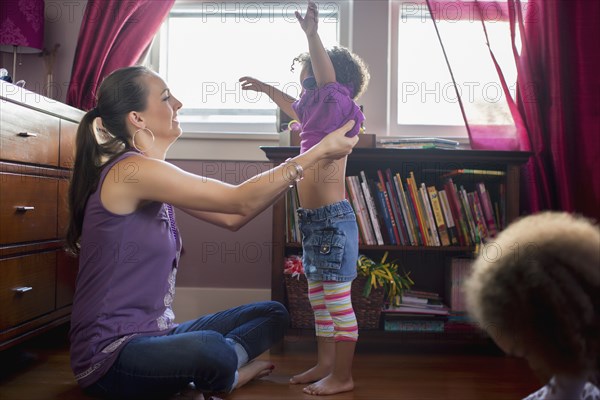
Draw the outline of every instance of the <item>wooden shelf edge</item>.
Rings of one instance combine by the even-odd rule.
[[[386,245],[359,245],[359,250],[394,251],[411,251],[415,252],[420,251],[444,252],[467,253],[471,253],[475,251],[475,247],[471,246],[408,246]],[[295,249],[301,249],[302,245],[299,243],[287,243],[284,247]]]

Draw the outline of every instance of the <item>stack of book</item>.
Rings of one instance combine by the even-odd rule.
[[[384,148],[415,149],[443,149],[450,150],[459,148],[460,144],[459,142],[453,140],[431,137],[412,137],[410,138],[383,138],[378,140],[378,147]]]
[[[445,327],[445,323],[449,314],[449,308],[442,301],[438,293],[422,291],[409,290],[405,290],[401,297],[401,302],[399,306],[389,305],[385,305],[382,312],[383,316],[384,328],[387,331],[420,332],[444,332]]]

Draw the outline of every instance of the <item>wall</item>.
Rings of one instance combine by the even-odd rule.
[[[178,272],[178,282],[180,286],[205,287],[270,288],[271,265],[272,219],[272,211],[270,207],[235,233],[198,220],[180,211],[176,213],[177,221],[183,241],[184,252],[180,262],[181,267]],[[238,184],[270,168],[270,163],[203,161],[196,161],[174,160],[174,164],[189,172],[234,184]]]
[[[78,35],[87,0],[69,1],[63,1],[45,0],[45,28],[44,45],[46,49],[52,49],[55,44],[60,44],[54,66],[54,82],[52,86],[53,92],[52,98],[62,102],[66,101],[66,95],[72,67]],[[46,69],[44,59],[38,54],[17,54],[17,80],[25,79],[26,83],[25,89],[41,94],[46,94]],[[13,57],[12,53],[0,53],[0,66],[12,72]]]
[[[210,313],[251,302],[269,300],[271,296],[271,253],[272,231],[272,210],[270,207],[235,233],[198,220],[178,210],[176,216],[182,239],[184,252],[181,257],[177,280],[177,292],[174,303],[178,323]],[[239,183],[271,167],[269,163],[253,162],[231,162],[203,160],[170,160],[176,165],[187,171],[234,184]]]

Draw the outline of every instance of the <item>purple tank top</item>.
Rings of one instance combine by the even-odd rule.
[[[359,133],[361,123],[365,120],[365,116],[352,98],[353,94],[353,84],[344,84],[333,82],[321,87],[317,87],[315,78],[311,76],[302,81],[303,91],[300,99],[293,103],[292,107],[296,113],[302,126],[302,130],[300,134],[301,144],[300,152],[303,153],[319,142],[324,136],[340,127],[350,120],[354,119],[355,125],[345,136],[352,137]]]
[[[177,268],[181,245],[171,205],[151,201],[131,214],[119,215],[109,212],[101,203],[100,190],[105,179],[135,179],[135,162],[128,163],[125,159],[137,153],[129,151],[106,165],[102,171],[97,190],[90,195],[86,206],[82,231],[78,273],[71,320],[70,339],[71,366],[78,382],[83,388],[93,384],[110,368],[124,344],[137,335],[152,336],[167,334],[175,326],[172,308]],[[112,166],[124,159],[117,170],[107,175]]]

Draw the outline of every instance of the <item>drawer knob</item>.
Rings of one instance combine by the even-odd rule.
[[[33,288],[34,287],[25,286],[21,287],[17,287],[12,290],[18,293],[25,293],[32,290]]]
[[[38,135],[37,133],[29,132],[20,132],[19,131],[18,136],[23,137],[37,137]]]
[[[20,212],[24,212],[36,210],[34,206],[16,206],[16,210]]]

